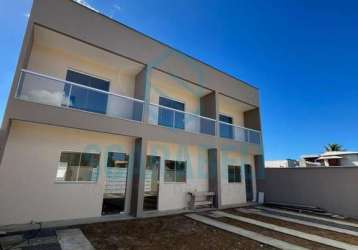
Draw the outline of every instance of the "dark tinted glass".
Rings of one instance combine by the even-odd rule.
[[[62,152],[60,158],[60,162],[64,162],[68,163],[68,166],[79,166],[81,153],[67,152]]]
[[[228,182],[231,183],[237,183],[241,182],[241,170],[240,166],[230,166],[229,164],[228,169]]]
[[[219,114],[219,121],[227,123],[229,124],[227,124],[220,123],[220,136],[224,138],[227,138],[232,139],[233,137],[233,125],[228,125],[233,123],[232,117],[227,116]]]
[[[98,167],[99,163],[99,154],[86,153],[82,153],[81,156],[81,161],[80,166],[90,166],[95,168]]]
[[[176,182],[186,182],[186,162],[177,161],[176,164]]]
[[[98,92],[94,90],[87,89],[76,86],[72,86],[71,93],[70,92],[70,85],[66,84],[64,90],[67,97],[70,95],[70,108],[71,107],[88,111],[100,113],[106,113],[107,103],[108,98],[107,94]],[[104,80],[69,70],[67,70],[66,80],[72,82],[82,85],[105,91],[109,91],[109,82]]]
[[[236,166],[235,173],[235,182],[241,182],[241,167],[240,166]]]
[[[235,182],[235,167],[233,166],[228,166],[228,179],[229,183],[234,182]]]
[[[147,156],[146,167],[147,169],[151,169],[155,168],[159,169],[160,167],[160,157],[158,156]]]
[[[176,112],[176,111],[163,108],[159,108],[158,124],[161,125],[169,127],[173,127],[181,129],[185,129],[185,114],[181,112]],[[183,111],[185,110],[185,104],[180,102],[169,99],[164,97],[160,97],[159,100],[159,105],[178,110]]]
[[[128,164],[129,157],[127,154],[123,153],[113,152],[109,152],[108,155],[107,163],[107,167],[117,167],[126,168]]]
[[[166,160],[165,163],[165,168],[164,181],[167,182],[175,182],[175,161]]]

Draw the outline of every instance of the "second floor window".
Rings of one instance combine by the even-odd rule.
[[[107,109],[107,102],[108,96],[107,94],[81,87],[67,84],[65,86],[65,95],[69,98],[70,102],[69,106],[73,108],[79,109],[92,112],[101,113],[105,114]],[[109,91],[109,82],[95,77],[80,73],[71,70],[67,70],[66,80],[72,82],[85,86],[105,91]]]
[[[159,105],[170,108],[170,109],[163,108],[159,108],[158,120],[158,124],[163,126],[182,129],[185,129],[185,115],[183,112],[185,111],[185,104],[181,102],[173,100],[168,98],[163,97],[159,97]],[[174,110],[182,111],[184,111],[182,112],[178,112]]]
[[[233,137],[233,126],[230,124],[233,124],[233,119],[232,117],[221,114],[219,114],[219,118],[220,124],[219,129],[220,127],[220,136],[224,138],[227,138],[232,139]]]

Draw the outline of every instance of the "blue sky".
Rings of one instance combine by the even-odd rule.
[[[269,1],[259,0],[212,1],[208,0],[180,1],[152,0],[82,0],[82,2],[119,21],[243,80],[260,88],[261,107],[266,159],[298,158],[301,154],[321,152],[326,143],[339,143],[349,150],[358,150],[358,1],[282,0]],[[32,2],[31,0],[0,0],[0,21],[1,25],[0,50],[0,119],[2,119],[20,48]]]

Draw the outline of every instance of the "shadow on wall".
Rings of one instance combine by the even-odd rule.
[[[0,165],[1,163],[3,151],[5,147],[6,135],[6,131],[4,129],[0,129]]]
[[[314,168],[299,168],[265,169],[265,176],[257,181],[258,190],[265,193],[265,202],[293,203],[311,206],[317,206],[327,210],[327,211],[355,218],[358,218],[358,202],[356,190],[358,190],[358,167],[316,167]]]

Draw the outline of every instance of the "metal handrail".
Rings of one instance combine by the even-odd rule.
[[[187,114],[198,117],[199,118],[210,120],[215,122],[218,120],[206,117],[196,114],[188,112],[183,111],[168,107],[153,103],[150,103],[150,105],[165,109],[171,110],[177,112],[185,114]]]
[[[261,133],[261,131],[249,128],[243,127],[239,125],[227,123],[222,121],[218,121],[219,123],[232,126],[233,127],[240,128],[245,130],[249,130],[254,132]]]
[[[126,99],[137,102],[142,103],[145,105],[150,105],[165,109],[170,110],[181,113],[186,114],[197,117],[197,118],[209,120],[214,122],[218,122],[219,124],[223,124],[238,128],[255,132],[261,134],[261,131],[249,128],[244,127],[234,124],[227,123],[219,120],[203,116],[189,112],[187,112],[168,107],[164,106],[154,103],[148,103],[148,104],[143,100],[138,99],[106,91],[90,87],[65,80],[39,73],[30,70],[24,69],[22,69],[21,72],[27,73],[45,78],[63,83],[70,84],[71,86],[75,86],[86,89],[90,90],[109,95],[111,95]]]
[[[144,101],[142,100],[126,96],[102,90],[75,83],[70,81],[65,80],[54,77],[39,73],[24,69],[23,69],[20,71],[27,73],[42,77],[52,80],[64,83],[70,84],[70,85],[95,91],[101,93],[109,95],[111,95],[123,98],[134,101],[142,103],[144,103]]]

